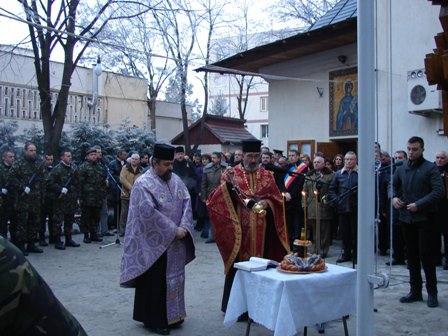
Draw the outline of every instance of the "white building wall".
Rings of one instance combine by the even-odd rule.
[[[416,134],[425,140],[425,156],[432,161],[436,151],[447,148],[447,137],[437,135],[436,131],[442,127],[441,117],[424,117],[408,113],[407,71],[424,68],[424,56],[435,48],[434,36],[442,30],[438,18],[439,6],[432,6],[430,2],[422,0],[415,0],[410,7],[408,0],[398,0],[392,1],[380,0],[378,4],[377,65],[378,87],[377,110],[378,125],[376,130],[382,149],[392,152],[398,149],[405,149],[407,139]],[[329,137],[329,72],[357,65],[357,48],[354,44],[346,46],[260,69],[263,74],[285,76],[285,80],[275,80],[265,76],[269,84],[270,108],[269,120],[270,130],[269,143],[272,148],[286,149],[287,140],[308,140],[325,141],[351,138],[349,137]],[[337,59],[337,55],[347,55],[347,61],[343,66]],[[316,87],[324,87],[323,97],[319,97]],[[392,11],[388,13],[390,2]]]
[[[287,140],[304,140],[329,141],[329,72],[356,66],[356,44],[347,46],[316,54],[264,68],[262,71],[269,83],[270,111],[269,119],[270,129],[269,142],[272,148],[286,150]],[[347,55],[347,60],[345,64],[341,64],[336,57],[340,55]],[[269,75],[285,76],[285,80],[270,80]],[[318,92],[317,87],[323,88],[322,98]],[[332,137],[336,140],[341,137]]]
[[[261,98],[266,98],[269,96],[268,85],[265,81],[260,78],[255,77],[249,94],[245,116],[246,121],[245,126],[247,130],[257,138],[261,140],[265,146],[269,146],[269,137],[262,137],[262,125],[269,128],[269,100],[268,98],[267,110],[261,110],[260,106]],[[227,102],[228,110],[225,117],[239,118],[237,97],[239,93],[239,88],[234,77],[232,76],[224,76],[211,73],[210,76],[210,99],[209,106],[211,107],[214,99],[216,99],[219,95],[223,95]]]

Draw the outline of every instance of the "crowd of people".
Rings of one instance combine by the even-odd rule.
[[[107,208],[112,204],[117,233],[124,237],[124,252],[121,265],[121,287],[135,287],[134,319],[143,322],[151,331],[167,335],[170,329],[179,327],[185,317],[184,289],[185,267],[195,256],[193,229],[199,230],[206,243],[216,243],[222,257],[226,277],[221,308],[225,312],[236,271],[232,264],[255,256],[281,260],[285,254],[296,250],[295,240],[300,238],[305,226],[308,239],[314,244],[308,250],[327,258],[333,239],[342,239],[342,249],[336,263],[356,262],[357,252],[358,170],[356,153],[352,151],[329,158],[324,153],[316,152],[313,157],[290,149],[285,157],[279,149],[272,152],[258,140],[246,138],[235,152],[195,153],[190,160],[183,147],[156,143],[151,155],[118,151],[115,159],[107,164],[102,159],[101,147],[95,146],[87,150],[84,162],[76,168],[73,164],[70,149],[61,150],[58,164],[53,167],[53,157],[45,154],[43,162],[38,161],[34,144],[26,143],[23,157],[15,161],[13,151],[4,151],[0,168],[1,200],[0,234],[15,244],[24,253],[43,253],[42,246],[47,246],[45,232],[47,223],[51,243],[60,250],[81,245],[72,239],[72,226],[77,208],[81,210],[81,229],[84,243],[102,242],[102,235],[111,235],[107,220]],[[376,252],[383,255],[393,250],[392,265],[408,264],[411,291],[399,301],[405,303],[422,300],[421,263],[425,274],[429,308],[438,306],[435,266],[442,265],[448,270],[447,240],[448,236],[447,210],[448,160],[446,151],[437,152],[434,163],[423,158],[424,140],[418,137],[410,137],[406,150],[397,150],[392,157],[375,143],[375,205],[378,227],[375,234]],[[392,246],[389,246],[389,222],[393,225]]]

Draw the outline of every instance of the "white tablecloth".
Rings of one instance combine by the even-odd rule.
[[[243,312],[248,311],[250,318],[269,329],[274,331],[274,335],[285,336],[294,335],[298,332],[303,330],[303,327],[338,319],[346,315],[353,315],[356,311],[356,270],[327,263],[328,271],[323,273],[301,274],[290,274],[282,273],[275,269],[256,272],[238,271],[232,287],[228,305],[224,320],[224,326],[231,326]]]

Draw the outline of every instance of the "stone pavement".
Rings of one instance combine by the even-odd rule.
[[[99,250],[100,244],[83,244],[81,235],[75,235],[74,239],[81,243],[81,248],[68,248],[64,251],[55,250],[52,246],[46,247],[44,254],[31,254],[28,259],[44,278],[62,303],[72,312],[90,336],[134,336],[152,334],[139,323],[132,320],[134,289],[119,288],[119,268],[122,252],[122,245],[115,245]],[[237,323],[229,328],[223,326],[224,315],[220,310],[221,297],[224,280],[222,260],[215,244],[206,244],[196,233],[196,259],[187,266],[186,295],[187,318],[181,329],[171,331],[171,335],[203,336],[226,335],[245,335],[246,323]],[[448,335],[448,271],[437,268],[440,307],[431,309],[426,307],[426,301],[409,304],[400,304],[397,300],[408,292],[408,273],[405,266],[393,266],[389,288],[375,290],[374,302],[377,311],[374,315],[374,325],[375,335]],[[327,323],[325,335],[343,335],[343,326],[340,320]],[[273,332],[253,323],[250,335],[255,336],[273,335]],[[329,258],[325,262],[334,263],[340,252],[340,243],[336,241],[330,250]],[[390,268],[385,266],[386,257],[378,257],[378,272],[389,272]],[[356,335],[356,316],[351,316],[348,321],[350,335]],[[310,327],[307,335],[319,335],[315,327]],[[116,237],[108,237],[107,242],[114,242]],[[351,263],[346,263],[342,266],[351,267]]]

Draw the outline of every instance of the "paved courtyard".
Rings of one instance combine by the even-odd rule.
[[[100,249],[101,244],[83,244],[81,235],[75,235],[74,239],[82,244],[80,248],[69,248],[64,251],[55,250],[53,246],[46,247],[44,254],[31,254],[28,259],[45,279],[61,302],[72,312],[91,336],[121,335],[126,336],[150,335],[150,332],[143,328],[142,324],[132,320],[133,299],[134,289],[119,288],[119,268],[122,252],[122,245],[115,245]],[[246,323],[237,323],[229,328],[223,326],[224,315],[220,310],[221,297],[224,279],[222,262],[215,244],[205,244],[196,232],[196,259],[187,266],[186,296],[187,318],[181,329],[171,331],[171,335],[201,335],[205,336],[220,335],[245,335]],[[400,304],[397,300],[408,292],[408,273],[405,266],[394,266],[390,275],[391,280],[388,288],[375,290],[375,335],[448,335],[448,271],[437,268],[440,307],[431,309],[427,307],[425,302],[409,304]],[[343,326],[340,320],[327,323],[325,335],[343,335]],[[257,324],[253,324],[250,335],[255,336],[273,335],[274,333]],[[330,251],[329,257],[325,262],[334,263],[340,252],[339,242],[335,242]],[[378,271],[387,273],[391,270],[385,266],[386,257],[378,257]],[[350,335],[356,335],[356,316],[351,316],[348,321]],[[308,329],[308,335],[319,335],[316,329],[312,327]],[[114,242],[116,237],[108,237],[108,242]],[[351,263],[346,263],[342,266],[351,267]]]

